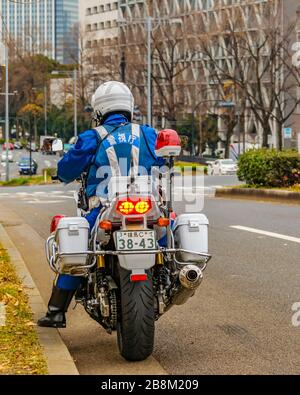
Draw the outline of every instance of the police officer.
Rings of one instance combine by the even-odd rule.
[[[160,166],[165,163],[155,155],[155,146],[158,135],[154,129],[146,125],[141,126],[132,123],[134,107],[134,99],[130,90],[125,84],[114,81],[110,81],[101,85],[96,91],[92,100],[92,105],[97,119],[98,125],[95,129],[89,130],[80,135],[76,144],[58,163],[58,178],[65,183],[69,183],[80,177],[82,173],[87,172],[87,195],[89,199],[89,212],[86,217],[92,230],[102,206],[101,201],[107,197],[107,186],[109,178],[113,175],[120,175],[125,176],[129,175],[133,168],[143,167],[150,174],[152,166]],[[65,314],[75,293],[81,282],[81,278],[64,275],[58,275],[55,280],[46,315],[37,322],[39,326],[47,327],[62,328],[66,327],[66,321]]]

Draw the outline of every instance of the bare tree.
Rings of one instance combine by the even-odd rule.
[[[157,105],[156,114],[165,117],[168,123],[176,127],[176,123],[180,115],[185,112],[186,102],[185,88],[186,82],[186,72],[191,67],[191,63],[195,55],[195,52],[186,51],[184,47],[184,38],[179,28],[171,22],[165,23],[161,23],[160,27],[152,34],[153,48],[153,58],[154,68],[152,76],[155,84],[154,91],[157,95],[153,102]]]
[[[274,3],[270,2],[266,12],[261,17],[261,26],[254,26],[251,31],[245,27],[241,28],[242,23],[241,15],[237,14],[235,18],[230,18],[225,14],[220,30],[211,34],[205,34],[200,37],[202,51],[206,59],[205,66],[209,71],[210,75],[216,80],[219,87],[226,80],[232,81],[236,92],[236,99],[242,108],[249,108],[254,116],[261,126],[262,132],[262,146],[268,146],[268,136],[272,134],[272,122],[276,121],[277,125],[276,135],[278,148],[282,149],[282,127],[288,121],[300,102],[298,91],[300,80],[299,70],[291,62],[292,57],[289,50],[295,31],[295,24],[291,23],[284,31],[280,23],[280,10],[274,8]],[[226,62],[220,61],[220,54],[225,58]]]

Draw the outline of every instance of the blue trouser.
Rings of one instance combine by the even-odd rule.
[[[61,289],[68,290],[68,291],[75,290],[78,288],[81,282],[82,278],[68,275],[57,275],[54,282],[55,286]],[[91,230],[94,226],[98,216],[101,209],[101,207],[93,209],[93,210],[85,217],[89,223]]]

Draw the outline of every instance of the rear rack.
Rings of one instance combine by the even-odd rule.
[[[208,263],[212,257],[210,254],[196,252],[183,249],[179,248],[166,248],[160,247],[154,250],[144,250],[122,251],[111,251],[107,250],[97,251],[81,251],[74,253],[59,253],[55,241],[55,235],[51,235],[46,242],[46,254],[47,260],[51,269],[57,274],[62,274],[58,267],[59,261],[61,258],[66,257],[82,255],[93,256],[106,256],[108,255],[113,256],[136,255],[137,253],[140,255],[150,255],[167,254],[171,254],[174,261],[177,265],[186,265],[190,263],[180,261],[176,259],[176,253],[187,253],[199,256],[199,260],[195,260],[194,264],[195,263],[202,264],[201,270],[204,271],[206,268]],[[83,270],[87,270],[92,268],[96,265],[94,264],[83,266],[78,266],[78,269]],[[78,274],[74,274],[74,276],[83,276]]]

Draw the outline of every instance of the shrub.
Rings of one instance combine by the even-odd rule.
[[[237,175],[241,181],[245,181],[248,185],[258,187],[262,186],[267,187],[289,187],[299,183],[300,181],[300,155],[295,151],[278,151],[274,149],[252,149],[241,155],[238,163],[239,167]]]
[[[55,176],[57,173],[57,168],[46,168],[42,170],[42,173],[43,175],[45,170],[47,172],[47,176],[52,177],[50,176]]]

